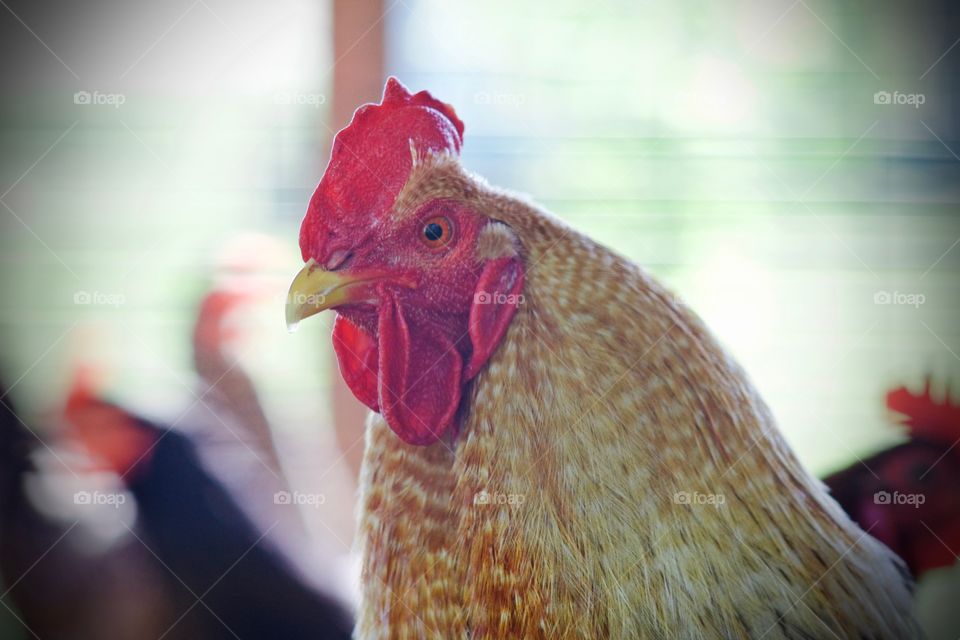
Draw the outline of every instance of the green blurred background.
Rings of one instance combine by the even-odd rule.
[[[182,2],[2,3],[0,163],[0,329],[3,375],[31,416],[41,416],[61,402],[75,365],[93,361],[108,372],[112,395],[158,414],[189,400],[191,320],[224,245],[241,232],[275,236],[278,248],[266,265],[281,287],[298,268],[297,226],[323,168],[332,133],[345,125],[357,97],[375,101],[385,73],[452,103],[466,124],[464,163],[494,184],[526,192],[572,224],[646,266],[687,300],[747,369],[804,462],[821,475],[900,439],[881,401],[886,390],[904,384],[918,388],[928,373],[942,388],[960,369],[960,160],[958,8],[947,2],[835,2],[827,0],[627,2],[386,0],[382,3],[285,0],[270,3],[187,0]],[[289,443],[287,464],[292,476],[311,474],[311,450],[334,447],[334,383],[325,320],[291,339],[283,329],[281,299],[272,299],[243,321],[254,331],[241,357],[262,390],[264,403]],[[948,591],[925,586],[929,621]]]

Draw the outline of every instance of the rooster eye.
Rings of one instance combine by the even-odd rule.
[[[450,241],[452,234],[451,224],[447,218],[441,217],[436,217],[427,220],[422,229],[422,237],[423,241],[428,247],[435,248],[440,247],[446,244]]]

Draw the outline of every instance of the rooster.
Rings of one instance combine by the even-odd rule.
[[[460,166],[464,127],[452,108],[424,91],[412,95],[391,77],[380,104],[362,106],[334,141],[328,166],[311,200],[299,236],[305,265],[291,285],[286,308],[290,327],[321,310],[336,309],[333,343],[341,374],[356,397],[370,408],[361,481],[362,609],[355,634],[360,638],[910,638],[919,633],[910,612],[910,578],[898,557],[851,521],[790,450],[751,383],[692,312],[634,263],[596,243],[524,198],[493,188]]]

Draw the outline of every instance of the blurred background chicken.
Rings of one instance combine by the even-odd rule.
[[[2,602],[17,620],[36,637],[53,640],[107,640],[158,636],[171,628],[176,616],[170,594],[166,591],[162,565],[136,542],[118,543],[105,551],[96,544],[96,533],[89,524],[50,509],[50,486],[37,471],[35,459],[50,452],[14,410],[12,398],[1,390],[3,400],[0,409],[0,462],[0,574],[4,579]],[[190,637],[185,626],[168,636],[175,639]]]
[[[934,397],[929,379],[919,394],[903,386],[887,393],[886,406],[899,417],[908,440],[854,463],[849,467],[828,476],[825,481],[834,497],[851,517],[899,555],[918,579],[929,571],[954,565],[960,553],[960,454],[956,446],[960,438],[960,407],[953,403],[947,390],[940,401]]]
[[[310,638],[349,639],[353,624],[346,607],[322,591],[319,580],[309,578],[309,564],[297,567],[297,558],[288,557],[270,536],[279,526],[283,512],[292,510],[287,502],[273,503],[274,521],[265,529],[258,528],[230,491],[204,464],[191,440],[167,426],[155,425],[91,394],[89,389],[76,388],[67,405],[67,417],[81,442],[123,479],[137,503],[138,517],[135,537],[166,570],[166,587],[174,599],[172,609],[179,613],[169,628],[182,624],[199,638]],[[241,493],[246,502],[256,502],[256,494]]]
[[[92,364],[79,365],[64,406],[47,414],[47,420],[61,427],[45,442],[7,405],[13,401],[3,392],[2,448],[4,463],[0,564],[11,613],[25,630],[44,638],[84,639],[201,638],[349,638],[353,625],[344,571],[331,552],[315,553],[297,501],[280,463],[273,430],[258,399],[257,389],[236,354],[247,328],[233,318],[271,296],[270,275],[263,269],[276,245],[263,236],[246,235],[225,245],[210,289],[200,301],[190,338],[196,375],[194,400],[163,423],[150,420],[102,397],[109,375]],[[44,469],[36,469],[35,458],[45,458]]]

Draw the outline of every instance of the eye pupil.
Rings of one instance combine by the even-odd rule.
[[[453,235],[450,221],[445,217],[441,216],[438,216],[425,220],[421,231],[424,244],[431,249],[438,249],[444,247],[450,242]]]
[[[424,235],[426,239],[432,242],[438,241],[443,237],[444,231],[443,227],[439,224],[434,222],[427,224],[424,228]]]

